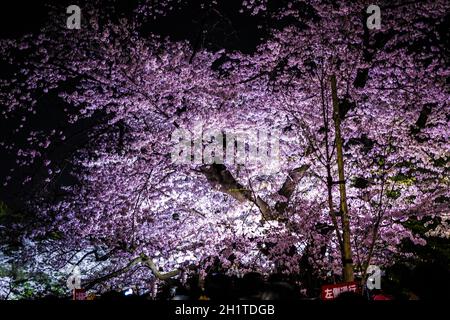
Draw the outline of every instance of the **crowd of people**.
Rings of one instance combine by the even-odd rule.
[[[299,284],[289,280],[281,275],[273,275],[266,278],[262,275],[256,272],[246,273],[243,277],[234,277],[219,273],[210,274],[203,281],[199,281],[198,277],[189,278],[184,284],[179,281],[172,281],[166,283],[160,287],[156,295],[149,292],[142,295],[130,294],[125,296],[123,292],[112,291],[106,292],[97,298],[101,300],[132,299],[155,300],[211,300],[215,301],[226,300],[279,300],[283,301],[296,300],[320,300],[320,287],[310,291],[301,287]],[[391,300],[398,299],[405,300],[418,299],[418,297],[412,293],[408,292],[396,297],[382,290],[377,289],[371,290],[364,289],[357,292],[343,292],[335,299],[341,301],[349,301],[362,302],[370,300]]]

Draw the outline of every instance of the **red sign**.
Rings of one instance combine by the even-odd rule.
[[[73,292],[73,300],[86,300],[86,293],[84,289],[74,289]]]
[[[336,298],[340,293],[347,292],[358,292],[358,287],[357,282],[348,282],[344,283],[339,283],[335,284],[325,285],[321,287],[321,299],[324,300],[332,300]]]

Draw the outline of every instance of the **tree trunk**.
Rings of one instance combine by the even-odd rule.
[[[328,110],[327,105],[325,99],[324,92],[325,88],[323,83],[321,80],[321,92],[323,124],[324,124],[325,132],[324,140],[325,144],[325,153],[326,157],[325,161],[325,165],[327,173],[327,196],[328,200],[329,214],[333,224],[339,245],[340,252],[343,252],[343,243],[333,203],[333,194],[332,196],[333,181],[331,171],[332,155],[331,157],[329,146],[330,148],[329,139],[329,129]]]
[[[352,254],[350,240],[350,224],[347,203],[343,156],[343,148],[340,127],[339,104],[337,93],[336,75],[331,75],[331,85],[333,108],[333,118],[335,125],[335,137],[337,156],[340,197],[340,209],[342,216],[342,234],[343,244],[342,251],[343,273],[344,282],[354,281]]]

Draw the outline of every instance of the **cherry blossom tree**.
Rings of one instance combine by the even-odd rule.
[[[298,149],[301,157],[310,154],[319,166],[313,169],[316,177],[323,181],[326,189],[318,194],[327,195],[323,202],[328,204],[328,210],[344,264],[348,264],[346,279],[352,280],[352,272],[347,205],[352,208],[355,232],[365,234],[353,237],[359,266],[366,270],[381,232],[389,230],[380,228],[382,222],[395,229],[387,243],[400,242],[399,232],[408,233],[398,222],[408,218],[408,208],[421,207],[420,214],[445,213],[445,205],[438,205],[433,201],[446,194],[446,168],[432,165],[436,159],[447,159],[448,101],[445,80],[449,73],[445,66],[445,49],[438,44],[439,34],[431,36],[424,22],[434,20],[430,17],[442,17],[446,9],[444,3],[423,4],[410,6],[396,5],[386,6],[383,17],[384,26],[380,32],[369,31],[361,21],[366,4],[364,2],[350,6],[319,2],[305,8],[315,11],[318,21],[313,21],[305,28],[288,27],[274,33],[274,38],[260,48],[260,54],[247,58],[248,69],[238,75],[236,82],[254,86],[256,82],[274,98],[262,102],[267,107],[286,111],[299,130],[303,131],[304,147]],[[346,142],[347,179],[343,180],[343,170],[339,166],[339,146],[341,138],[335,135],[340,129]],[[343,187],[352,179],[356,188],[349,189],[351,201],[347,201]],[[423,174],[428,178],[417,178],[425,183],[412,182],[410,177]],[[413,45],[423,44],[422,52],[412,54]],[[298,8],[293,8],[289,13],[301,20]],[[335,209],[333,199],[340,198],[340,210]],[[342,230],[339,231],[337,215],[342,218]],[[340,188],[340,196],[333,191],[337,183]],[[405,20],[398,19],[400,9]],[[430,141],[434,141],[434,147],[429,147]]]
[[[129,15],[108,14],[97,4],[83,7],[83,27],[78,30],[66,30],[62,11],[57,22],[48,24],[36,34],[16,40],[1,40],[2,55],[8,64],[18,64],[16,72],[0,82],[3,119],[20,118],[15,134],[27,134],[26,147],[4,142],[1,147],[16,155],[18,167],[44,166],[44,176],[27,176],[23,182],[23,189],[37,181],[41,187],[27,204],[31,224],[17,223],[11,229],[20,230],[23,249],[19,256],[33,268],[65,279],[76,265],[81,267],[84,288],[102,290],[112,287],[140,286],[146,288],[155,278],[162,280],[199,270],[204,274],[216,268],[237,275],[248,271],[301,273],[306,264],[322,277],[335,273],[347,281],[353,281],[355,271],[364,281],[369,264],[385,265],[391,263],[403,238],[408,238],[419,244],[424,242],[403,225],[409,219],[435,215],[444,221],[448,215],[448,125],[448,57],[439,28],[449,7],[445,0],[412,4],[382,3],[382,30],[369,30],[365,24],[367,1],[345,2],[310,0],[274,5],[272,1],[243,1],[240,13],[272,22],[264,37],[253,53],[227,49],[217,50],[143,31],[146,25],[185,5],[183,1],[143,2]],[[273,170],[265,171],[257,161],[202,163],[214,142],[209,131],[224,132],[223,150],[235,143],[228,134],[241,130],[272,133],[281,132],[279,160],[266,164]],[[68,128],[87,122],[85,143],[59,162],[49,158],[47,151],[57,144],[69,144],[75,139],[59,129],[28,130],[26,123],[51,96],[60,101]],[[202,144],[193,160],[185,164],[173,161],[174,133],[181,131]],[[211,2],[207,10],[220,13],[219,3]],[[62,175],[72,177],[71,183],[60,183]],[[260,142],[249,139],[246,149],[254,147]],[[5,188],[15,179],[6,177]]]

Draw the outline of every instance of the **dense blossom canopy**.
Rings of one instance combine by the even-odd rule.
[[[447,0],[403,4],[387,1],[382,8],[382,29],[370,31],[365,24],[367,1],[289,1],[275,7],[271,1],[243,1],[238,14],[260,20],[264,34],[252,52],[227,48],[220,49],[147,31],[147,25],[171,15],[186,4],[182,1],[143,2],[128,16],[106,14],[100,6],[83,6],[83,24],[80,30],[65,29],[66,14],[59,9],[59,21],[50,23],[37,32],[17,40],[0,40],[3,61],[18,68],[0,82],[3,120],[16,119],[15,135],[26,135],[26,144],[2,142],[1,148],[17,157],[17,168],[46,168],[19,181],[23,188],[40,185],[27,204],[33,224],[15,223],[10,230],[19,230],[22,249],[9,254],[26,261],[32,271],[47,273],[64,283],[74,266],[79,265],[84,285],[96,289],[134,285],[146,288],[155,276],[164,279],[164,273],[208,272],[219,269],[234,274],[255,270],[262,272],[300,273],[305,266],[322,277],[341,273],[340,229],[333,224],[333,216],[339,218],[339,183],[346,183],[350,222],[354,269],[362,274],[367,264],[388,265],[399,253],[402,240],[407,238],[420,245],[426,241],[406,228],[405,221],[430,217],[439,222],[434,235],[448,238],[449,156],[449,88],[448,49],[443,46],[441,25],[450,8]],[[276,170],[263,170],[258,163],[235,164],[174,163],[171,153],[177,142],[171,136],[180,127],[197,139],[209,129],[226,132],[253,130],[270,133],[280,132],[280,155]],[[338,182],[330,78],[337,77],[346,179]],[[28,123],[50,103],[56,102],[66,127],[29,129]],[[49,152],[61,145],[76,146],[62,159]],[[214,1],[204,5],[209,12],[220,11],[220,5]],[[14,182],[14,171],[2,182],[4,189]],[[71,128],[81,128],[87,139],[77,146],[79,132]],[[203,148],[214,141],[203,136]]]

